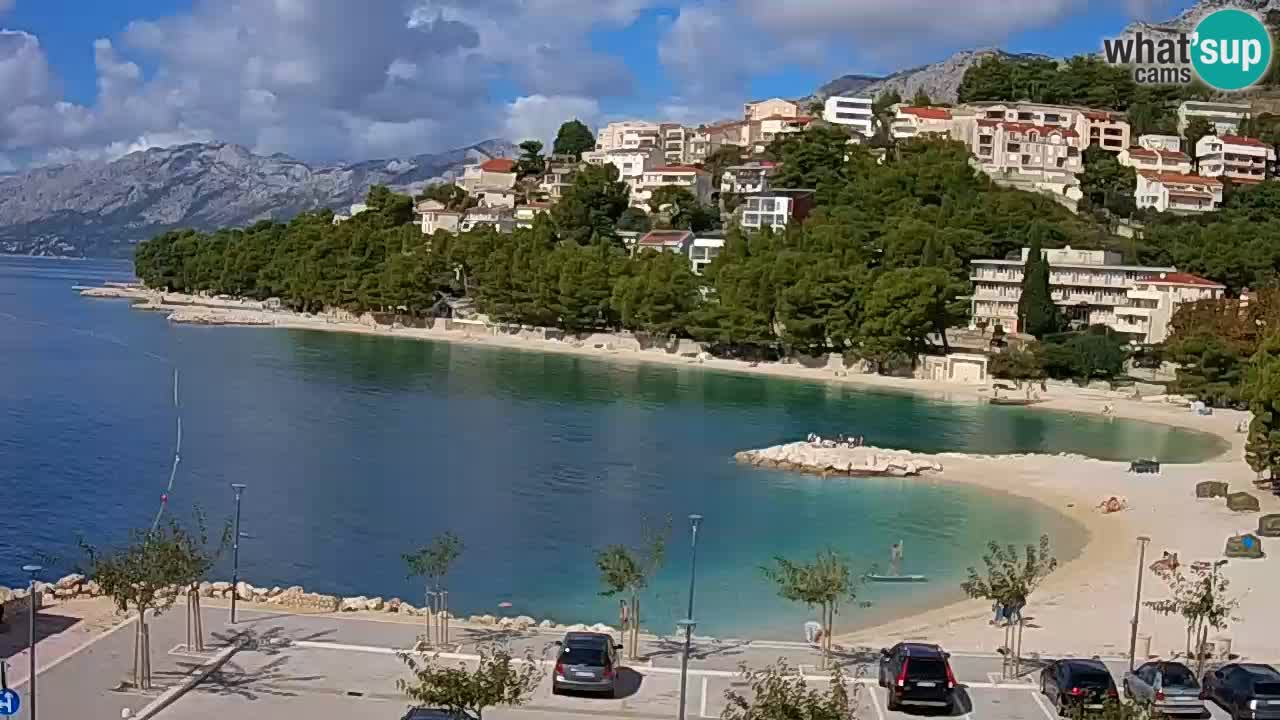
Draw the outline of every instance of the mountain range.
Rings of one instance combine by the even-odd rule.
[[[488,140],[477,144],[440,153],[346,165],[312,166],[283,154],[257,155],[242,146],[224,143],[192,144],[134,152],[117,159],[38,168],[0,178],[0,252],[30,255],[131,257],[133,244],[166,230],[183,227],[207,230],[229,226],[244,226],[263,219],[283,220],[316,207],[345,209],[363,199],[370,185],[383,184],[404,192],[416,192],[431,181],[453,178],[467,163],[515,155],[515,146],[503,140]]]

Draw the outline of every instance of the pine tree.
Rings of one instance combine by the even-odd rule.
[[[1019,320],[1019,331],[1039,338],[1058,331],[1060,327],[1059,311],[1053,301],[1049,283],[1050,267],[1042,252],[1040,234],[1033,230],[1028,254],[1024,266],[1024,274],[1018,312]]]
[[[936,248],[933,237],[928,237],[925,242],[921,254],[921,267],[933,267],[938,264]]]

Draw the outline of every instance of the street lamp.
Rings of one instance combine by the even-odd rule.
[[[1131,634],[1129,652],[1129,670],[1133,671],[1135,663],[1136,646],[1142,593],[1143,573],[1145,562],[1145,549],[1151,538],[1147,536],[1140,536],[1137,538],[1140,548],[1140,554],[1138,566],[1135,603],[1133,617],[1131,621]]]
[[[236,624],[236,607],[238,592],[239,545],[242,535],[240,529],[242,492],[247,488],[244,484],[233,483],[231,486],[235,494],[236,512],[235,517],[233,547],[233,559],[232,592],[230,610],[230,624]]]
[[[694,618],[694,593],[696,573],[696,549],[698,528],[703,517],[698,514],[690,514],[689,518],[691,525],[691,558],[690,577],[688,597],[688,613],[685,619],[678,622],[677,626],[684,630],[685,635],[681,666],[680,700],[678,716],[679,720],[685,720],[686,712],[687,670],[691,647],[691,639],[693,630],[696,625]]]
[[[43,566],[32,564],[22,566],[22,571],[29,575],[29,588],[28,599],[30,608],[29,627],[29,671],[28,694],[29,716],[31,720],[35,720],[36,716],[36,627],[38,598],[35,587],[36,575],[43,570]]]

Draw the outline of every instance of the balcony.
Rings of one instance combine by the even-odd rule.
[[[986,271],[979,271],[970,275],[970,281],[976,282],[1022,283],[1022,271],[1006,273],[998,273]]]
[[[1134,323],[1122,321],[1117,321],[1111,324],[1111,328],[1117,332],[1141,335],[1145,337],[1148,333],[1149,329],[1146,324]]]
[[[1155,311],[1155,308],[1127,306],[1122,306],[1115,309],[1115,314],[1120,315],[1143,318],[1150,318]]]

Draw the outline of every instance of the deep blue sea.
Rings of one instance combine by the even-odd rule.
[[[848,554],[856,571],[885,561],[890,543],[905,539],[908,570],[933,576],[926,586],[864,589],[872,610],[846,610],[840,621],[845,628],[953,599],[965,567],[977,563],[988,539],[1021,543],[1050,532],[1064,559],[1079,549],[1083,531],[1065,517],[1028,501],[925,480],[824,479],[739,467],[731,458],[739,450],[841,431],[864,434],[870,444],[927,451],[1078,452],[1114,459],[1153,455],[1170,462],[1202,460],[1222,449],[1208,436],[1151,425],[1012,408],[939,403],[911,396],[662,365],[625,364],[554,354],[332,333],[170,325],[163,315],[132,310],[124,301],[82,299],[71,286],[131,277],[128,264],[0,258],[0,585],[21,583],[19,567],[34,556],[52,557],[49,580],[79,562],[78,536],[106,546],[124,540],[129,529],[150,525],[168,479],[175,445],[174,370],[178,369],[184,439],[170,510],[185,518],[197,505],[218,522],[234,512],[231,482],[244,483],[242,575],[257,585],[299,585],[325,593],[397,596],[421,605],[419,585],[407,580],[400,556],[445,529],[460,535],[466,547],[449,582],[454,611],[498,613],[498,602],[512,602],[509,613],[587,622],[616,620],[616,601],[601,597],[592,552],[608,544],[636,542],[642,523],[676,519],[668,561],[645,602],[650,627],[668,631],[683,614],[688,569],[687,514],[701,512],[697,587],[699,632],[796,638],[808,611],[779,599],[758,570],[776,554],[800,560],[827,546]]]

